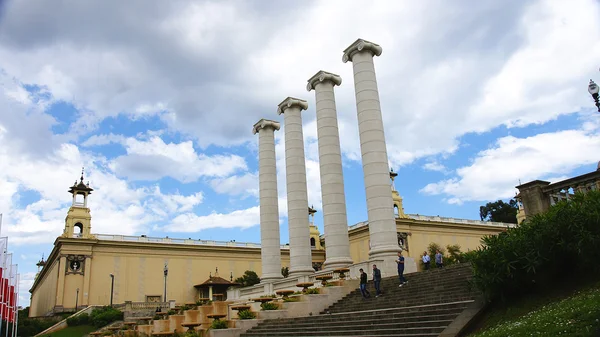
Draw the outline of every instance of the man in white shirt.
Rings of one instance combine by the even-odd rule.
[[[426,251],[425,250],[422,257],[422,261],[424,265],[424,269],[427,270],[429,269],[430,263],[430,257]]]

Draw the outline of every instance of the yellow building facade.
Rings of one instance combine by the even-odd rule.
[[[55,240],[53,249],[38,274],[31,289],[30,317],[37,317],[93,305],[107,305],[111,303],[120,304],[127,301],[138,302],[165,302],[171,300],[179,304],[193,302],[208,295],[199,286],[218,271],[220,277],[232,281],[243,275],[246,270],[252,270],[261,276],[261,253],[260,244],[201,240],[96,234],[91,234],[91,212],[87,205],[87,200],[93,189],[83,183],[83,175],[80,182],[73,185],[69,191],[73,196],[73,203],[66,216],[64,233]],[[393,187],[399,249],[405,250],[405,255],[418,261],[423,252],[432,241],[440,245],[457,244],[465,251],[479,247],[482,235],[493,235],[505,230],[510,224],[404,214],[401,197]],[[354,263],[361,263],[369,260],[369,230],[367,221],[349,227],[351,257]],[[317,268],[325,261],[324,241],[317,228],[311,220],[310,235],[313,265]],[[289,266],[289,246],[281,245],[282,267]],[[168,270],[165,283],[164,269],[166,265]],[[163,300],[166,282],[166,301]],[[309,208],[311,218],[315,211]]]

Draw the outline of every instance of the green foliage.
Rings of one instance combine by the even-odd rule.
[[[299,297],[285,297],[284,299],[283,297],[283,302],[297,302],[299,301]]]
[[[278,310],[279,308],[278,304],[277,303],[269,302],[264,302],[260,305],[263,311],[264,310]]]
[[[495,202],[490,202],[485,205],[480,207],[480,217],[482,221],[502,222],[507,223],[517,223],[516,214],[517,216],[518,204],[515,199],[510,199],[509,203],[499,200]]]
[[[242,310],[238,311],[238,317],[243,320],[246,319],[252,319],[256,318],[256,314],[253,312],[249,310]]]
[[[67,319],[67,325],[69,326],[88,325],[90,322],[90,317],[87,313],[83,313],[74,317],[68,318]]]
[[[23,309],[18,311],[18,329],[19,335],[24,336],[33,336],[45,330],[58,322],[60,319],[55,317],[51,318],[43,319],[35,319],[29,318],[29,306]],[[4,336],[7,323],[3,319],[2,324],[0,331],[0,336]]]
[[[445,257],[444,258],[444,265],[452,265],[452,264],[465,262],[464,259],[464,253],[461,252],[461,248],[460,245],[456,244],[454,245],[447,245],[446,247],[447,253]]]
[[[501,234],[482,238],[483,246],[467,256],[473,267],[473,283],[489,298],[504,298],[526,293],[533,287],[559,281],[561,277],[572,277],[577,274],[600,273],[600,266],[597,262],[597,249],[600,245],[600,191],[591,191],[585,194],[577,193],[570,201],[562,201],[543,214],[539,214],[524,222],[518,227],[509,229]]]
[[[103,307],[94,309],[90,316],[90,320],[93,326],[98,327],[102,327],[107,325],[118,320],[123,320],[123,312],[120,311],[109,306],[105,306]]]
[[[289,275],[289,267],[282,267],[281,269],[281,273],[284,278],[287,278]]]
[[[318,288],[310,288],[306,289],[306,290],[305,294],[318,294],[320,293],[320,289]]]
[[[211,324],[210,328],[213,329],[227,329],[228,327],[228,321],[224,320],[214,320]]]
[[[170,315],[175,315],[179,313],[177,310],[171,309],[169,310],[168,310],[167,314]]]
[[[246,287],[254,285],[260,283],[260,279],[256,273],[256,272],[250,270],[246,270],[248,271],[245,271],[244,275],[235,279],[235,282],[240,284],[242,287]]]
[[[544,336],[587,336],[592,337],[600,335],[600,323],[597,318],[600,317],[600,287],[597,287],[580,292],[561,301],[557,301],[544,306],[515,319],[503,320],[497,325],[471,336],[476,337],[502,337],[507,336],[522,337],[535,335]]]
[[[81,325],[79,326],[69,327],[47,334],[42,335],[39,337],[67,337],[82,336],[86,336],[90,333],[98,329],[90,325]],[[18,334],[20,336],[35,336],[19,329]]]

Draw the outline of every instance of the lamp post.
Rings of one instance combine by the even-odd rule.
[[[166,302],[167,302],[167,283],[168,267],[167,263],[165,263],[164,268],[164,292],[163,301]]]
[[[113,305],[113,298],[114,282],[114,275],[112,274],[110,274],[111,280],[111,284],[110,301],[110,307],[114,306]]]
[[[77,312],[78,306],[79,289],[80,288],[77,288],[76,291],[76,299],[75,308],[75,312]]]
[[[590,78],[590,82],[588,86],[588,91],[594,99],[596,107],[598,108],[598,112],[600,112],[599,92],[599,88],[597,84],[592,80]]]

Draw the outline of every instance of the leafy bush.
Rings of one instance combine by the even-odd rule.
[[[97,308],[93,310],[90,316],[90,320],[93,326],[98,327],[102,327],[107,325],[118,320],[123,320],[123,313],[120,311],[109,306],[104,306],[106,307]]]
[[[305,294],[318,294],[320,293],[320,289],[318,288],[310,288],[306,289],[306,290]]]
[[[590,191],[585,194],[578,193],[569,201],[563,201],[550,208],[548,212],[534,216],[517,227],[495,236],[487,236],[482,239],[483,246],[467,256],[473,267],[473,283],[489,298],[504,298],[525,293],[535,286],[559,281],[561,277],[572,277],[577,274],[588,274],[600,272],[600,266],[597,262],[597,249],[600,245],[600,191]]]
[[[279,308],[278,304],[271,302],[264,302],[260,304],[262,305],[261,306],[262,310],[278,310]]]
[[[299,297],[285,297],[287,298],[283,298],[283,302],[297,302],[299,301]]]
[[[249,310],[240,310],[238,313],[238,317],[243,320],[246,319],[252,319],[256,318],[256,314],[253,312]]]
[[[46,318],[42,319],[34,318],[29,318],[29,306],[23,309],[18,311],[18,331],[20,336],[33,336],[45,330],[55,324],[60,320],[58,317]],[[4,335],[7,324],[5,320],[3,320],[0,330],[0,336]]]
[[[211,324],[210,328],[213,329],[227,329],[228,327],[228,321],[224,320],[214,320]]]
[[[246,270],[248,271],[245,271],[244,275],[235,279],[235,282],[240,284],[242,287],[246,287],[254,285],[260,283],[260,279],[256,273],[256,272],[250,270]]]
[[[90,316],[86,313],[84,313],[77,316],[69,318],[67,318],[67,325],[70,326],[86,325],[90,323]]]

